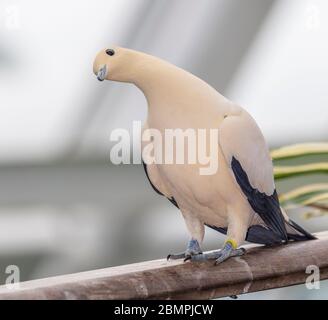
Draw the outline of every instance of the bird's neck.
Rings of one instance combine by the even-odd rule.
[[[212,108],[213,114],[217,112],[217,104],[220,103],[222,109],[227,103],[227,99],[205,82],[192,74],[172,64],[154,57],[146,55],[140,55],[133,63],[131,82],[137,86],[144,94],[148,103],[148,114],[157,113],[161,110],[164,114],[173,113],[169,111],[179,107],[181,111],[191,112],[197,112],[205,106],[202,105],[207,104],[207,109]],[[221,111],[226,113],[226,110]]]
[[[155,100],[159,96],[172,95],[177,89],[178,83],[182,84],[184,78],[189,73],[169,63],[152,56],[142,55],[134,65],[135,70],[131,79],[131,82],[137,86],[144,94],[149,104],[151,104],[150,102]]]

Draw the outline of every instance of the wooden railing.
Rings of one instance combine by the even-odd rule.
[[[306,273],[306,268],[312,264],[320,267],[320,280],[328,279],[328,232],[317,233],[318,240],[293,243],[276,247],[265,247],[245,246],[247,253],[244,257],[232,258],[220,265],[216,266],[211,262],[196,263],[177,261],[156,260],[134,264],[48,278],[19,283],[19,288],[9,289],[5,286],[0,286],[0,299],[210,299],[227,296],[238,295],[257,291],[294,285],[304,283],[309,274]]]

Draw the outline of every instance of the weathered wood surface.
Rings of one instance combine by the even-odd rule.
[[[0,299],[208,299],[229,296],[304,283],[309,274],[304,273],[308,265],[317,265],[320,269],[320,280],[328,279],[328,232],[317,234],[318,240],[294,243],[277,247],[270,248],[246,246],[247,254],[242,257],[232,258],[218,266],[214,266],[213,262],[192,263],[190,262],[158,260],[80,273],[48,278],[20,283],[19,289],[9,289],[4,286],[0,286]]]

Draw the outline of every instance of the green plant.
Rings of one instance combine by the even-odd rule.
[[[272,151],[271,153],[274,163],[274,175],[276,180],[284,179],[292,177],[315,173],[328,174],[328,162],[312,162],[303,164],[281,165],[277,165],[276,162],[292,159],[293,160],[304,158],[315,155],[326,156],[328,155],[328,143],[307,143],[305,144],[300,144],[283,147]],[[328,183],[314,183],[302,186],[284,193],[279,196],[281,204],[286,210],[299,207],[306,207],[312,209],[306,215],[307,218],[328,213]]]

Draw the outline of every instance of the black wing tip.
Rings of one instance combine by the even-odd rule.
[[[167,198],[175,207],[179,209],[179,206],[177,202],[174,197],[170,198]]]
[[[288,237],[284,218],[281,211],[278,196],[275,189],[272,195],[267,195],[261,192],[257,189],[253,188],[249,181],[247,174],[242,167],[239,161],[233,156],[231,163],[231,168],[233,172],[237,182],[252,208],[261,218],[271,231],[275,233],[284,241],[288,241]]]
[[[162,196],[164,196],[164,194],[159,190],[158,190],[152,182],[149,176],[147,167],[146,163],[142,160],[143,167],[148,180],[152,187],[154,191],[158,194]],[[166,197],[173,205],[179,209],[179,206],[177,202],[174,198],[175,197],[169,198]]]
[[[278,235],[271,230],[267,228],[262,225],[253,225],[248,228],[245,240],[249,242],[254,243],[261,244],[267,246],[278,246],[286,242]],[[304,234],[299,235],[297,234],[293,234],[287,233],[288,241],[305,241],[318,239],[316,237],[309,233],[292,221],[293,224],[303,230]],[[218,227],[213,225],[205,224],[208,227],[214,230],[223,234],[227,234],[227,227]]]
[[[289,240],[300,241],[312,240],[316,240],[317,238],[312,234],[307,231],[299,225],[292,220],[290,218],[289,221],[286,223],[290,226],[300,233],[301,234],[292,234],[288,233],[288,236]]]
[[[268,246],[272,246],[279,245],[283,243],[283,241],[280,236],[271,230],[267,228],[262,225],[254,225],[250,226],[246,235],[246,241],[248,241],[254,243],[262,244]]]
[[[147,167],[146,163],[142,160],[143,167],[148,180],[154,191],[158,194],[162,196],[164,196],[164,194],[156,188],[154,184],[152,182],[149,176]]]

